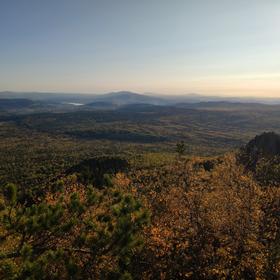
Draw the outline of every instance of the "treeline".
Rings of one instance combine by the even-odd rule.
[[[132,131],[120,130],[98,131],[89,130],[86,130],[82,131],[75,131],[67,132],[67,135],[73,136],[78,138],[87,139],[91,139],[89,140],[96,139],[111,140],[125,142],[130,142],[128,141],[139,143],[151,143],[158,142],[167,141],[167,137],[152,135],[154,134],[150,134],[138,132],[136,133]]]

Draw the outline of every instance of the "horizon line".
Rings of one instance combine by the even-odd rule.
[[[48,90],[12,90],[0,90],[0,94],[7,93],[23,94],[27,93],[40,94],[53,94],[86,95],[102,95],[125,92],[135,94],[151,96],[155,96],[172,97],[172,96],[177,97],[191,96],[191,95],[195,96],[219,98],[231,98],[236,99],[234,98],[243,99],[280,99],[280,95],[279,97],[273,96],[268,96],[262,95],[264,96],[256,95],[249,95],[217,94],[212,94],[192,92],[186,93],[166,93],[152,92],[146,91],[142,92],[130,90],[117,90],[97,92],[80,92]]]

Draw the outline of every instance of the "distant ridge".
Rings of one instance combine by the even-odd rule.
[[[161,105],[165,105],[169,102],[159,97],[155,97],[136,93],[127,91],[121,91],[119,92],[115,92],[104,94],[99,96],[95,96],[94,100],[95,101],[86,105],[91,106],[95,106],[97,102],[102,102],[113,105],[120,106],[132,104],[142,104]]]
[[[0,108],[1,110],[8,109],[17,109],[29,107],[35,104],[32,100],[20,98],[16,99],[6,99],[0,98]]]
[[[244,110],[256,110],[279,109],[279,105],[277,104],[265,104],[253,102],[244,102],[216,101],[206,101],[208,102],[187,103],[178,103],[173,105],[177,107],[178,108],[197,109],[206,110],[221,110],[225,111]]]
[[[102,94],[86,93],[71,93],[37,92],[24,92],[2,91],[0,94],[0,98],[11,99],[19,98],[24,99],[29,99],[35,101],[41,101],[56,102],[60,103],[64,102],[81,103],[91,105],[91,103],[100,102],[104,102],[108,104],[119,106],[131,104],[139,104],[144,103],[154,105],[172,105],[180,103],[189,103],[212,102],[220,102],[243,103],[253,103],[273,105],[280,104],[280,98],[271,98],[249,97],[240,97],[218,96],[213,95],[213,96],[204,95],[196,93],[191,93],[183,95],[177,95],[175,94],[167,95],[155,93],[138,93],[127,91],[110,92]]]

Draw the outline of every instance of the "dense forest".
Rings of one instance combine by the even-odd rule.
[[[272,106],[259,105],[250,111],[245,105],[216,103],[184,106],[157,106],[131,105],[112,110],[99,110],[87,109],[72,111],[58,109],[54,112],[33,112],[17,109],[17,113],[7,110],[1,114],[0,131],[0,279],[280,279],[280,160],[279,111]]]

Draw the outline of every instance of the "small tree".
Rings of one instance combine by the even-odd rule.
[[[182,157],[184,154],[186,149],[186,145],[185,145],[184,141],[181,141],[177,143],[176,146],[176,151],[179,157]]]

